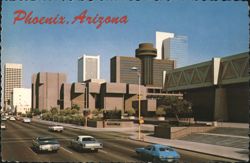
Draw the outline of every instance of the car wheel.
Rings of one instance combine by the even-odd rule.
[[[159,163],[160,161],[158,158],[154,157],[152,162],[155,163]]]
[[[98,149],[95,149],[94,152],[98,152]]]

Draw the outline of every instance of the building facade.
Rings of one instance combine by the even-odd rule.
[[[28,112],[30,112],[31,108],[31,89],[29,88],[15,88],[13,89],[12,98],[12,103],[11,105],[14,110],[17,114],[20,113],[24,114]]]
[[[212,60],[184,67],[178,68],[166,74],[166,80],[164,89],[168,92],[174,93],[175,92],[179,92],[183,93],[185,99],[186,99],[192,103],[192,107],[194,111],[196,120],[210,121],[214,121],[245,122],[249,122],[249,108],[248,104],[249,92],[249,73],[248,75],[249,67],[249,52],[248,52],[238,54],[221,58],[213,58]]]
[[[36,74],[33,74],[32,77],[32,108],[37,108],[40,110],[44,109],[49,110],[53,107],[55,107],[59,108],[60,106],[60,102],[58,101],[60,98],[60,93],[61,87],[63,83],[66,83],[66,74],[62,73],[41,72],[40,72]]]
[[[164,40],[163,39],[163,44],[162,53],[163,59],[168,59],[175,60],[176,62],[176,67],[178,68],[184,66],[186,66],[188,63],[188,40],[187,36],[176,36],[172,38],[168,38]]]
[[[83,55],[83,56],[78,58],[78,73],[77,71],[78,82],[82,82],[91,79],[99,79],[100,77],[100,56],[95,56]]]
[[[149,43],[144,43],[139,45],[139,47],[136,51],[136,57],[132,57],[116,56],[110,59],[110,81],[112,82],[123,83],[134,84],[138,84],[138,73],[140,73],[141,79],[141,84],[147,86],[149,86],[162,87],[164,83],[165,78],[163,77],[166,72],[173,70],[175,67],[175,61],[173,60],[167,60],[153,59],[155,58],[157,53],[155,48],[153,48],[153,45]],[[137,72],[130,69],[133,67],[137,67]]]
[[[13,88],[21,88],[22,86],[22,64],[8,63],[6,63],[4,67],[4,106],[5,110],[11,108],[11,94],[13,90]]]

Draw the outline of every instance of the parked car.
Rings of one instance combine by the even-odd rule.
[[[16,120],[15,117],[12,116],[12,118],[11,116],[9,120],[11,121],[15,121]]]
[[[23,122],[26,123],[30,123],[31,121],[31,119],[29,118],[23,118]]]
[[[94,137],[85,135],[80,135],[82,136],[77,136],[76,138],[71,140],[70,145],[73,148],[79,150],[86,150],[98,152],[98,150],[103,148],[103,144],[97,141]]]
[[[136,152],[141,158],[146,160],[147,161],[152,161],[153,163],[164,162],[178,162],[178,161],[180,158],[180,154],[172,148],[171,147],[159,144],[152,144],[154,145],[149,145],[144,148],[136,148],[135,150]]]
[[[36,137],[38,138],[34,138],[32,141],[32,144],[34,149],[41,152],[44,151],[48,151],[57,152],[59,150],[60,146],[60,145],[57,139],[50,137]]]
[[[3,123],[1,123],[1,129],[6,129],[6,125]]]
[[[55,125],[53,126],[49,126],[48,130],[50,131],[61,132],[64,130],[64,127],[59,125]]]

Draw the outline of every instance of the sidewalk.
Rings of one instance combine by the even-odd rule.
[[[193,142],[186,141],[180,140],[175,140],[160,138],[155,137],[151,136],[145,135],[142,141],[155,144],[161,144],[166,145],[179,149],[181,149],[195,152],[200,153],[216,156],[221,157],[238,160],[247,161],[248,159],[248,150],[244,149],[235,148],[220,146],[208,144]],[[132,135],[134,136],[130,136],[130,139],[137,140],[137,134]]]
[[[149,143],[157,144],[161,144],[171,146],[178,149],[181,149],[195,152],[221,157],[237,160],[248,161],[248,155],[249,151],[246,149],[237,148],[221,146],[209,144],[194,142],[187,141],[183,140],[174,140],[162,138],[159,138],[152,136],[147,135],[143,133],[144,137],[142,141]],[[33,121],[35,121],[50,125],[58,124],[63,126],[72,128],[81,129],[100,132],[105,131],[121,132],[124,133],[131,134],[130,139],[139,141],[137,138],[137,125],[134,126],[136,127],[122,128],[96,128],[80,126],[69,124],[54,122],[50,122],[39,119],[34,119],[33,117]],[[144,130],[153,131],[154,127],[153,125],[145,124],[146,125],[142,125],[142,130]],[[237,127],[237,125],[230,123],[227,124],[223,123],[223,127],[227,126],[232,127]],[[247,126],[241,124],[240,127],[244,128]]]

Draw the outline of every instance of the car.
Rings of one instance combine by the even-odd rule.
[[[8,115],[5,116],[7,120],[8,119],[11,117]]]
[[[19,116],[16,116],[16,120],[20,121],[21,120],[23,119]]]
[[[4,116],[2,117],[1,118],[2,121],[6,121],[8,119]]]
[[[80,150],[86,150],[91,151],[98,152],[98,150],[103,148],[103,144],[96,140],[94,137],[86,135],[81,135],[79,136],[78,136],[70,141],[70,146],[75,149]]]
[[[59,125],[55,125],[53,126],[49,126],[48,130],[50,131],[61,132],[64,130],[64,127]]]
[[[39,152],[47,151],[52,152],[56,152],[60,149],[60,145],[57,139],[56,139],[52,137],[37,137],[32,140],[32,144],[34,149]]]
[[[3,123],[1,123],[1,129],[6,129],[6,125]]]
[[[15,117],[12,116],[12,118],[11,116],[9,120],[11,121],[15,121],[16,120]]]
[[[29,118],[23,118],[23,122],[26,123],[30,123],[31,121],[31,119]]]
[[[180,158],[180,154],[171,147],[159,144],[152,144],[154,145],[149,145],[144,148],[136,148],[135,151],[142,159],[146,159],[146,161],[152,161],[153,163],[164,162],[178,162],[178,161]]]

